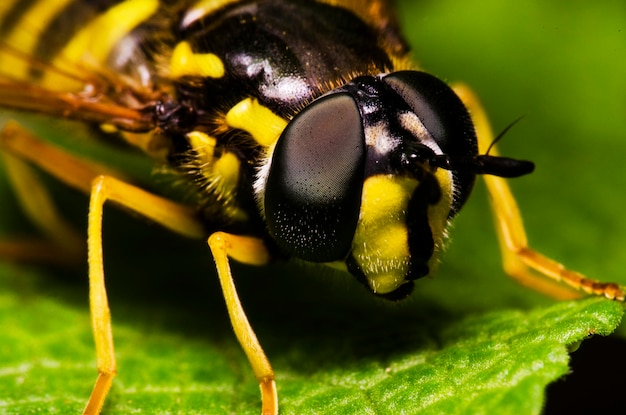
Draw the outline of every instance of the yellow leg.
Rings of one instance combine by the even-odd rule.
[[[98,376],[83,414],[94,415],[99,413],[112,383],[116,370],[110,316],[104,280],[101,233],[102,227],[102,211],[105,201],[111,200],[135,211],[177,232],[190,237],[201,238],[205,236],[203,226],[194,216],[194,212],[186,207],[146,192],[102,173],[110,170],[96,164],[75,157],[40,140],[13,123],[8,123],[0,135],[0,148],[11,180],[25,211],[53,242],[69,251],[75,246],[83,247],[84,238],[76,234],[70,226],[66,224],[56,210],[49,194],[40,182],[27,162],[34,164],[70,186],[91,194],[88,228],[88,249],[90,296],[90,306],[97,358]],[[53,245],[45,242],[27,241],[18,243],[10,242],[0,244],[0,253],[4,252],[13,258],[28,256],[33,252],[41,252],[37,256],[54,256]]]
[[[579,273],[568,269],[563,265],[529,248],[520,212],[506,180],[500,177],[485,175],[484,178],[489,192],[502,254],[505,271],[523,284],[556,298],[575,298],[579,296],[579,292],[568,290],[561,284],[586,293],[623,301],[625,297],[624,289],[615,283],[606,283],[590,279]],[[484,155],[494,139],[485,113],[478,100],[469,88],[459,84],[454,89],[470,111],[476,130],[478,141],[479,153]],[[497,155],[496,149],[491,147],[490,154]]]
[[[88,403],[84,411],[84,415],[95,415],[99,414],[116,372],[116,368],[110,314],[104,280],[102,241],[102,227],[103,205],[108,200],[115,202],[140,214],[182,235],[197,238],[204,236],[204,230],[202,224],[194,218],[193,210],[108,176],[98,176],[93,182],[90,202],[88,224],[88,253],[90,294],[89,298],[97,358],[98,376]]]
[[[73,228],[59,213],[50,194],[42,183],[32,165],[36,166],[73,188],[88,194],[91,189],[91,183],[95,177],[106,174],[121,177],[119,173],[99,164],[76,157],[40,139],[13,121],[9,121],[0,130],[0,151],[9,180],[24,211],[33,224],[39,228],[45,236],[47,240],[12,240],[0,242],[0,256],[5,259],[62,264],[75,264],[84,261],[85,253],[85,236]]]
[[[3,151],[12,154],[22,160],[32,163],[64,183],[87,194],[90,192],[93,179],[99,175],[106,175],[121,178],[121,174],[105,166],[79,158],[40,139],[21,127],[14,120],[6,123],[2,130],[0,145]]]
[[[9,122],[0,132],[0,151],[9,180],[21,205],[24,212],[29,218],[43,233],[50,242],[38,241],[4,241],[0,246],[0,253],[5,258],[17,260],[49,261],[55,263],[76,263],[84,259],[84,237],[62,218],[55,206],[49,193],[27,160],[36,164],[45,163],[54,167],[58,170],[66,168],[66,157],[58,157],[58,150],[39,140],[13,122]],[[75,177],[75,169],[68,172],[69,177]]]
[[[262,265],[268,262],[269,255],[265,246],[261,240],[250,237],[233,235],[222,232],[216,232],[209,237],[208,243],[215,260],[220,282],[232,325],[237,338],[245,353],[259,382],[262,400],[262,415],[276,415],[278,411],[278,403],[274,372],[247,318],[237,294],[228,259],[229,256],[240,262],[253,265]]]

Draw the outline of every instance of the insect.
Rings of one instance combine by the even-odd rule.
[[[87,125],[105,141],[122,141],[143,152],[189,188],[188,196],[177,201],[145,190],[118,177],[115,172],[62,151],[13,122],[3,126],[1,147],[6,167],[25,208],[50,239],[62,242],[70,254],[75,246],[73,233],[58,216],[42,218],[40,211],[53,207],[49,199],[34,191],[28,163],[91,195],[88,230],[90,301],[98,364],[98,376],[84,413],[99,414],[116,371],[113,337],[104,282],[103,254],[101,244],[103,205],[111,200],[180,234],[209,242],[233,328],[260,384],[263,413],[277,413],[278,401],[273,370],[239,302],[228,260],[263,266],[273,258],[291,257],[344,269],[376,295],[394,300],[409,296],[416,280],[432,273],[450,221],[466,202],[477,174],[485,178],[492,200],[507,271],[537,288],[558,294],[559,287],[541,285],[543,276],[595,295],[624,300],[622,288],[615,284],[592,281],[529,249],[516,204],[504,179],[530,173],[533,163],[498,156],[485,116],[473,94],[463,86],[452,87],[417,68],[411,61],[387,2],[239,1],[160,2],[153,0],[108,1],[32,2],[8,4],[1,9],[2,52],[0,56],[0,105],[8,109],[70,119]]]

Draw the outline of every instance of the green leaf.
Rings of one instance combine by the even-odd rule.
[[[331,302],[329,314],[307,307],[305,311],[292,309],[297,305],[287,300],[288,314],[281,306],[267,311],[273,321],[256,319],[277,371],[282,414],[382,414],[497,413],[538,414],[543,402],[543,387],[568,371],[567,347],[593,334],[607,335],[618,325],[623,310],[620,304],[596,298],[573,302],[564,302],[530,311],[499,311],[471,317],[449,317],[426,306],[416,309],[429,317],[407,316],[405,311],[380,306],[370,320],[357,305],[350,308]],[[216,312],[208,313],[192,299],[184,309],[162,298],[156,303],[118,304],[114,307],[116,344],[120,372],[106,406],[105,413],[257,413],[259,409],[256,383],[238,346]],[[79,413],[95,378],[91,333],[85,305],[72,305],[72,298],[80,295],[78,288],[56,280],[52,296],[50,286],[22,268],[2,267],[2,286],[7,288],[0,297],[0,324],[1,328],[0,368],[1,412],[8,414],[35,414]]]
[[[452,240],[436,277],[418,282],[415,294],[405,304],[391,305],[375,300],[347,275],[292,265],[279,265],[263,269],[236,267],[234,272],[247,312],[276,370],[282,412],[286,414],[510,413],[540,414],[547,384],[569,371],[567,350],[591,333],[608,334],[616,328],[622,313],[621,305],[599,299],[557,303],[517,285],[503,275],[485,192],[480,183],[452,229]],[[626,76],[626,18],[622,0],[563,3],[539,1],[520,2],[436,0],[416,2],[398,1],[402,23],[422,67],[450,82],[465,81],[479,93],[498,131],[523,114],[525,118],[508,133],[499,146],[505,155],[536,161],[537,169],[532,175],[512,181],[533,247],[577,270],[602,280],[626,281],[626,222],[623,215],[626,142]],[[182,240],[108,208],[105,214],[105,262],[113,319],[119,372],[103,414],[149,413],[154,414],[259,413],[258,387],[245,358],[232,335],[206,245]],[[85,269],[71,271],[0,264],[0,414],[79,414],[95,381],[95,355],[89,322]],[[27,227],[5,182],[0,182],[0,228],[8,232]],[[55,185],[67,215],[75,217],[83,230],[87,200]],[[601,356],[598,365],[606,365],[611,356]]]

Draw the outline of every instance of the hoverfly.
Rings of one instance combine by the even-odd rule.
[[[206,241],[213,256],[232,326],[260,384],[263,414],[276,414],[279,408],[273,370],[247,318],[236,291],[229,260],[262,267],[274,258],[289,257],[342,269],[379,297],[398,300],[410,295],[417,280],[433,273],[450,222],[468,199],[477,175],[484,176],[489,191],[507,272],[538,289],[559,295],[559,287],[543,284],[542,277],[589,293],[623,301],[625,292],[619,285],[590,280],[529,248],[518,209],[505,179],[525,175],[534,170],[531,162],[499,156],[484,113],[471,91],[462,85],[450,86],[413,65],[390,7],[385,1],[209,0],[162,2],[156,0],[40,1],[8,3],[1,8],[0,105],[6,109],[78,121],[89,126],[104,140],[121,141],[143,152],[192,190],[192,196],[177,200],[142,189],[111,170],[62,151],[17,123],[4,124],[0,145],[5,165],[26,212],[49,238],[71,254],[76,245],[74,234],[57,215],[40,216],[40,210],[53,211],[53,204],[32,178],[30,163],[89,195],[88,236],[90,303],[97,358],[98,375],[84,414],[99,414],[116,372],[113,335],[104,278],[102,235],[103,205],[112,201],[179,234]]]

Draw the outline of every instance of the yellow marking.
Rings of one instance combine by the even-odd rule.
[[[135,133],[124,131],[120,131],[116,125],[105,123],[100,125],[100,129],[107,134],[114,134],[119,133],[125,142],[140,149],[152,158],[152,159],[165,161],[171,149],[171,141],[161,134],[152,132],[144,133]]]
[[[115,125],[106,123],[104,123],[100,125],[101,132],[102,131],[108,134],[113,134],[119,132],[119,130]]]
[[[371,289],[376,293],[383,294],[392,292],[402,284],[409,269],[410,261],[406,215],[409,202],[418,183],[415,179],[390,175],[369,177],[364,183],[360,216],[353,243],[353,256],[365,274]],[[428,207],[428,218],[436,250],[428,263],[431,270],[437,258],[436,253],[445,237],[448,215],[450,210],[452,190],[452,177],[449,171],[440,169],[434,174],[441,188],[441,198],[437,204]]]
[[[222,61],[217,55],[210,53],[194,53],[189,43],[185,41],[181,41],[173,50],[170,62],[170,77],[177,78],[184,76],[195,76],[215,78],[221,78],[225,73],[225,69]]]
[[[213,159],[214,152],[216,144],[216,139],[212,137],[205,133],[198,131],[194,131],[187,134],[186,136],[192,148],[195,150],[198,155],[198,159],[201,164],[208,164],[212,163]]]
[[[246,98],[238,103],[227,112],[226,117],[226,122],[230,127],[241,129],[250,133],[257,143],[263,146],[270,146],[276,141],[286,126],[287,121],[275,114],[269,109],[259,103],[257,99],[253,98]]]
[[[235,154],[227,151],[222,153],[220,157],[215,157],[215,149],[217,142],[215,138],[201,131],[194,131],[185,135],[196,154],[193,164],[193,168],[197,169],[204,180],[203,187],[207,193],[214,194],[221,203],[221,208],[226,217],[235,222],[247,220],[247,213],[238,207],[237,202],[235,198],[237,186],[239,182],[241,162]]]
[[[93,20],[77,33],[53,61],[53,65],[72,74],[80,75],[79,69],[96,68],[104,63],[113,49],[129,32],[156,12],[159,6],[159,0],[127,0],[112,7]],[[69,85],[67,78],[55,73],[49,73],[44,80],[44,85],[53,89],[75,87],[74,82]]]
[[[239,0],[200,0],[193,5],[185,14],[182,20],[181,25],[182,27],[186,27],[205,16],[209,15],[218,9],[223,7],[228,4],[237,2]]]
[[[428,206],[428,218],[435,246],[435,251],[430,261],[429,266],[432,272],[438,256],[437,251],[442,248],[442,244],[447,235],[448,217],[452,204],[453,191],[452,184],[453,177],[450,171],[443,169],[438,169],[434,175],[440,187],[441,197],[437,204]]]
[[[72,0],[67,0],[49,1],[39,0],[26,12],[22,16],[20,20],[15,26],[14,30],[3,40],[10,46],[28,55],[31,55],[38,43],[41,32]],[[7,69],[10,68],[10,72],[11,76],[19,79],[24,79],[28,78],[29,64],[25,59],[5,53],[0,55],[2,59],[0,63],[0,67]]]
[[[353,256],[363,271],[373,292],[383,294],[395,290],[403,281],[408,269],[410,261],[410,256],[408,244],[408,231],[406,225],[406,211],[411,196],[418,184],[417,180],[389,175],[372,176],[365,180],[363,190],[360,216],[353,243]]]
[[[218,159],[214,163],[212,171],[214,176],[219,182],[219,187],[225,191],[230,191],[236,187],[239,179],[239,171],[241,163],[237,156],[230,152],[226,152]]]

